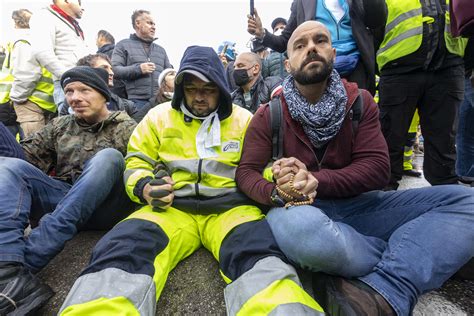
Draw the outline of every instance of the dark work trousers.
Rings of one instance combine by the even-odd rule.
[[[421,130],[424,138],[424,161],[423,166],[424,176],[431,185],[452,184],[457,182],[455,167],[456,154],[455,149],[455,138],[457,122],[457,111],[463,97],[464,89],[463,83],[464,73],[463,65],[456,66],[436,71],[419,71],[406,74],[388,75],[382,75],[379,83],[380,103],[380,116],[383,133],[387,142],[390,156],[391,168],[391,177],[388,189],[398,189],[398,181],[402,178],[403,170],[403,152],[407,134],[416,107],[420,117]]]

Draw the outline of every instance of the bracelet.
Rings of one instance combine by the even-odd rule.
[[[295,174],[292,173],[290,177],[290,179],[289,183],[290,189],[294,194],[298,195],[300,199],[303,198],[308,199],[308,196],[303,193],[295,188],[294,185],[294,180]]]
[[[289,202],[285,203],[285,205],[287,209],[292,206],[310,205],[314,202],[314,198],[310,197],[307,195],[298,190],[294,187],[294,179],[295,175],[293,172],[290,177],[289,186],[291,191],[296,195],[298,195],[298,197],[296,197],[288,193],[281,189],[277,184],[276,189],[276,190],[281,197],[282,197]]]

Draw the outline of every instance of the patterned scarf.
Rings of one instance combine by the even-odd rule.
[[[315,148],[321,148],[338,133],[345,117],[346,105],[348,98],[340,77],[337,72],[333,70],[328,80],[327,87],[319,101],[315,104],[311,104],[300,94],[295,85],[294,78],[290,75],[283,81],[283,92],[291,117],[302,125],[305,133]]]

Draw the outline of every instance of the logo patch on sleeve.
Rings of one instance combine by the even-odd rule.
[[[240,150],[240,142],[238,141],[227,141],[222,144],[221,151],[224,152],[239,152]]]

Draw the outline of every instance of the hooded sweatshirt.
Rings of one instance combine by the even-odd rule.
[[[220,91],[220,96],[218,114],[221,121],[230,116],[232,112],[232,101],[227,80],[225,74],[225,70],[223,65],[219,58],[216,58],[216,53],[211,47],[191,46],[186,49],[180,63],[180,68],[176,76],[175,90],[172,102],[172,108],[179,110],[184,96],[183,85],[183,81],[178,82],[183,73],[189,70],[196,71],[204,75],[218,86]]]

